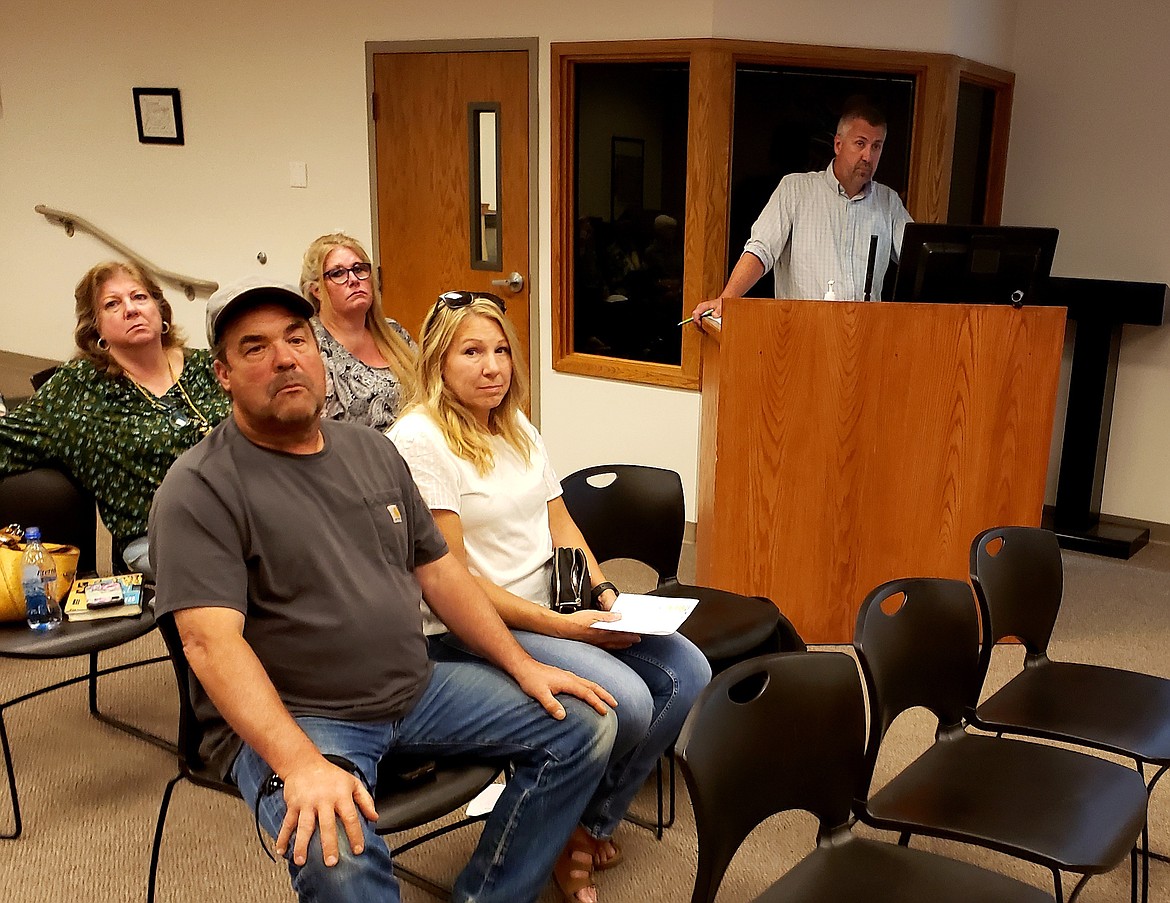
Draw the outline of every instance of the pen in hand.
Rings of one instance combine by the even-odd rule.
[[[714,309],[709,309],[699,316],[699,320],[710,317],[714,317]],[[678,323],[677,326],[680,327],[688,323],[693,322],[693,318],[688,318]]]

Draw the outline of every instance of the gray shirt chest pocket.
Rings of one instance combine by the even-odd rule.
[[[401,493],[396,491],[386,491],[364,498],[365,505],[379,543],[387,560],[408,570],[413,569],[413,556],[411,552],[411,527],[407,509]]]

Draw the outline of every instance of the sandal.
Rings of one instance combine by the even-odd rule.
[[[594,850],[592,858],[593,867],[594,871],[605,871],[614,868],[624,860],[624,855],[619,845],[612,839],[593,840]],[[600,851],[605,844],[609,845],[613,852],[607,859],[600,858]]]
[[[583,829],[578,828],[574,830],[564,850],[554,866],[554,879],[565,903],[584,903],[597,899],[595,894],[585,900],[577,896],[581,891],[596,887],[592,879],[593,869],[593,841]]]

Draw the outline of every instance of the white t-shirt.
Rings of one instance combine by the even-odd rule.
[[[561,495],[561,488],[539,434],[523,414],[519,414],[522,428],[533,442],[528,462],[500,437],[492,437],[495,465],[486,476],[479,475],[473,464],[453,454],[437,425],[426,412],[416,409],[397,420],[387,432],[408,465],[424,501],[431,510],[449,510],[460,516],[469,569],[516,595],[546,607],[550,604],[551,559],[553,550],[547,503]],[[447,628],[424,607],[424,629],[428,635],[445,632]]]

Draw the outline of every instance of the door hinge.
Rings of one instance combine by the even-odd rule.
[[[378,96],[376,92],[371,94],[371,119],[376,122],[379,117],[378,100]]]

